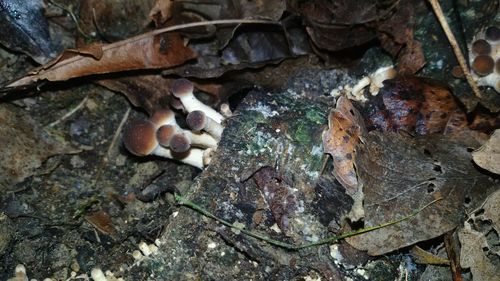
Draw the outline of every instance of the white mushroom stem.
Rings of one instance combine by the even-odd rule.
[[[383,81],[390,79],[392,79],[396,77],[397,73],[393,67],[391,66],[387,66],[389,67],[384,67],[377,69],[374,73],[370,75],[371,84],[370,85],[370,93],[373,95],[377,95],[379,91],[384,85],[383,86]]]
[[[158,140],[162,146],[169,146],[167,145],[170,141],[170,138],[177,133],[181,133],[185,135],[190,141],[191,145],[198,147],[205,148],[216,148],[218,144],[217,140],[209,134],[200,132],[193,132],[189,130],[185,130],[177,126],[171,125],[166,125],[158,128],[157,136]]]
[[[172,92],[175,97],[179,98],[187,112],[191,112],[197,110],[203,111],[204,113],[218,123],[221,124],[224,119],[224,116],[211,107],[206,105],[200,101],[194,96],[193,91],[193,86],[191,82],[185,79],[177,79],[172,87]]]
[[[182,111],[183,113],[187,113],[187,112],[185,108],[181,102],[178,98],[173,97],[170,103],[170,104],[174,109]]]
[[[396,77],[397,73],[391,65],[386,67],[381,67],[371,74],[362,78],[357,84],[352,87],[351,94],[355,99],[360,100],[367,100],[362,97],[363,89],[369,86],[369,92],[373,95],[377,95],[379,91],[383,86],[383,81]]]
[[[370,85],[370,81],[371,82],[369,77],[365,76],[355,85],[352,87],[351,94],[354,97],[358,98],[361,94],[364,88]]]
[[[194,146],[205,148],[216,148],[218,144],[218,142],[215,138],[210,135],[206,133],[200,132],[194,132],[187,130],[182,130],[183,133],[187,135],[187,137],[191,140],[191,144]]]
[[[209,165],[212,159],[212,157],[215,151],[216,150],[212,148],[208,148],[204,150],[203,159],[203,163],[205,166]]]
[[[185,97],[181,97],[180,99],[182,103],[188,112],[191,112],[197,110],[203,111],[204,113],[216,122],[220,124],[221,124],[224,119],[224,117],[219,113],[212,108],[204,104],[200,101],[191,93],[191,95]]]
[[[229,118],[233,116],[233,112],[232,112],[228,103],[224,103],[220,105],[220,111],[225,118]]]
[[[210,134],[217,142],[220,141],[224,128],[221,124],[218,123],[201,111],[194,111],[189,114],[188,115],[186,120],[189,127],[195,131],[199,131],[203,130]]]
[[[204,165],[204,150],[197,148],[191,148],[185,156],[181,157],[180,157],[176,155],[174,156],[170,150],[161,146],[158,146],[151,154],[158,156],[176,160],[189,165],[196,167],[200,169],[203,169]]]

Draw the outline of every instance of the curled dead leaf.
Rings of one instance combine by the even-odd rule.
[[[196,54],[190,48],[185,46],[181,37],[175,34],[170,33],[163,36],[158,35],[154,36],[141,35],[107,45],[102,45],[102,54],[94,55],[90,56],[85,53],[68,56],[64,54],[54,61],[49,63],[38,70],[6,86],[9,88],[21,87],[30,85],[42,80],[55,81],[62,81],[74,78],[97,74],[110,73],[122,71],[141,69],[155,69],[172,67],[183,63],[188,60],[196,57]],[[93,45],[93,48],[88,48],[88,50],[94,50],[91,54],[96,54],[95,49],[99,45]]]
[[[329,129],[323,132],[322,138],[323,142],[324,152],[329,154],[333,157],[334,175],[346,190],[348,194],[353,194],[357,192],[358,184],[356,173],[354,166],[355,160],[355,147],[360,141],[360,137],[367,132],[361,117],[359,113],[349,100],[342,95],[337,102],[336,108],[330,112],[328,121]]]

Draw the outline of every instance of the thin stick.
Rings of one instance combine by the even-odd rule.
[[[174,197],[178,204],[186,206],[198,212],[207,217],[211,218],[228,227],[236,229],[249,236],[279,247],[289,250],[298,250],[330,243],[349,237],[372,231],[393,225],[409,219],[415,216],[423,210],[443,198],[439,198],[434,200],[415,211],[409,215],[392,221],[375,226],[369,227],[335,236],[324,239],[317,242],[300,245],[295,245],[273,239],[261,234],[249,231],[241,227],[234,225],[227,221],[217,217],[200,206],[184,197],[174,192]]]
[[[46,127],[53,127],[58,124],[65,120],[82,108],[85,104],[88,99],[89,99],[89,95],[87,95],[78,105],[64,115],[60,118],[53,122],[47,125]]]
[[[116,130],[111,142],[109,146],[106,154],[103,160],[104,162],[108,162],[109,158],[116,143],[119,137],[123,127],[128,118],[131,111],[131,108],[129,107],[123,116],[121,121],[117,129]]]
[[[108,163],[111,153],[119,137],[123,127],[128,118],[132,108],[128,107],[121,120],[118,127],[117,128],[109,146],[108,147],[106,154],[102,159],[99,165],[99,170],[98,168],[97,173],[91,186],[94,187],[100,180],[106,164]]]
[[[468,83],[472,89],[477,98],[482,98],[482,94],[471,74],[467,65],[466,61],[462,52],[458,45],[457,41],[452,32],[444,15],[441,7],[438,0],[428,0],[432,7],[438,19],[440,24],[448,39],[456,57]]]
[[[84,32],[81,28],[77,18],[71,9],[60,4],[52,0],[48,0],[48,2],[59,8],[68,13],[75,24],[78,31],[79,32],[86,38],[88,39],[92,37],[90,36]]]
[[[238,24],[271,24],[278,25],[281,23],[267,20],[240,19],[227,19],[223,20],[203,21],[190,23],[172,26],[167,27],[158,29],[130,38],[130,41],[135,41],[152,36],[158,35],[163,33],[195,27],[211,25],[222,25],[227,24],[231,25]],[[106,49],[104,45],[103,50]]]
[[[455,239],[453,235],[454,231],[456,230],[454,230],[447,232],[444,236],[444,241],[445,247],[450,263],[450,267],[452,275],[453,281],[463,281],[461,274],[460,259],[458,255],[459,254],[456,249],[455,244]]]

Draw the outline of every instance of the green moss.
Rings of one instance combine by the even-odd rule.
[[[310,109],[306,111],[306,118],[310,121],[315,123],[319,125],[324,124],[325,124],[326,120],[326,116],[324,112],[321,111],[316,108],[310,108]]]
[[[298,142],[302,145],[307,146],[311,141],[311,134],[309,130],[310,127],[308,126],[307,122],[301,121],[299,121],[293,125],[293,139]]]

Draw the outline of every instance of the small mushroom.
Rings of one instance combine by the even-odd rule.
[[[484,76],[489,74],[494,71],[495,63],[493,59],[493,58],[487,55],[478,55],[474,60],[472,64],[472,67],[477,74],[481,76]]]
[[[464,76],[463,72],[460,66],[454,66],[451,71],[452,76],[456,78],[463,78]]]
[[[230,106],[228,103],[222,103],[220,106],[220,111],[225,118],[229,118],[233,116],[233,112],[231,111]]]
[[[123,140],[124,144],[128,151],[135,155],[140,156],[145,156],[153,153],[153,151],[157,148],[158,144],[156,137],[156,126],[153,122],[146,120],[137,120],[130,123],[125,127],[123,134]]]
[[[380,89],[384,86],[383,82],[386,80],[392,79],[396,77],[397,73],[395,69],[391,66],[387,66],[389,67],[384,67],[377,69],[374,73],[370,75],[371,84],[370,85],[370,93],[373,95],[377,95]]]
[[[353,86],[350,92],[352,96],[356,98],[356,99],[361,98],[364,88],[370,85],[371,81],[369,77],[367,76],[366,76],[359,80],[357,84]]]
[[[188,130],[184,130],[176,126],[172,125],[166,125],[159,128],[157,132],[157,138],[160,144],[165,147],[170,147],[170,142],[172,138],[175,134],[182,133],[186,135],[189,138],[191,145],[198,147],[205,148],[216,148],[218,143],[216,139],[210,135],[205,133],[192,132]]]
[[[472,51],[476,54],[482,55],[486,55],[490,54],[491,50],[491,46],[487,41],[483,39],[478,39],[480,40],[476,40],[472,45]]]
[[[171,138],[169,143],[169,147],[173,153],[184,153],[188,151],[191,147],[191,142],[189,138],[185,133],[179,132],[180,133],[175,133]]]
[[[202,111],[197,110],[189,113],[187,117],[186,121],[189,127],[195,131],[205,131],[211,135],[216,141],[220,141],[222,135],[223,129],[224,129],[222,125],[213,120]]]
[[[154,123],[156,126],[158,128],[164,125],[175,124],[176,126],[175,114],[172,110],[168,109],[162,109],[155,111],[153,115],[151,116],[150,121]]]
[[[490,26],[492,27],[487,28],[485,32],[485,35],[486,39],[493,41],[496,41],[500,39],[500,30],[499,28],[495,26]]]
[[[159,145],[159,143],[156,137],[156,133],[157,129],[156,124],[149,120],[137,120],[125,127],[123,134],[123,141],[126,148],[133,154],[139,156],[154,155],[177,160],[195,167],[202,169],[203,167],[203,150],[193,148],[183,155],[176,155],[174,156],[170,150]]]
[[[200,101],[195,97],[193,93],[194,87],[190,81],[186,79],[178,79],[173,83],[172,88],[172,92],[175,97],[179,98],[185,109],[189,112],[197,110],[201,110],[202,111],[216,122],[220,124],[225,118],[218,112],[212,108],[206,105]]]

